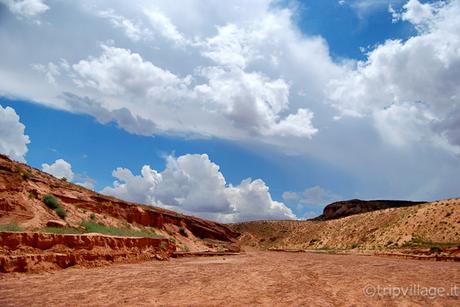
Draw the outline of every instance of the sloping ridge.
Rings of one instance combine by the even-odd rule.
[[[48,174],[24,164],[13,161],[4,155],[0,155],[0,225],[14,224],[25,232],[44,232],[48,222],[59,219],[55,211],[47,207],[43,201],[44,195],[52,195],[57,198],[67,214],[64,223],[66,229],[75,230],[78,240],[87,235],[78,233],[82,228],[82,222],[89,221],[109,227],[148,232],[170,241],[175,247],[170,251],[199,252],[210,252],[223,251],[236,252],[240,250],[237,240],[239,234],[225,225],[195,217],[156,207],[136,204],[100,194],[82,187],[54,177]],[[0,241],[0,251],[3,255],[8,254],[13,255],[12,249],[5,246],[5,240]],[[35,237],[44,239],[46,235]],[[22,242],[32,242],[30,239]]]
[[[236,231],[241,232],[240,243],[244,248],[265,249],[311,249],[344,250],[349,249],[392,250],[423,247],[437,249],[448,247],[460,248],[460,198],[456,198],[395,208],[390,208],[328,220],[286,221],[259,221],[240,223],[231,226]]]

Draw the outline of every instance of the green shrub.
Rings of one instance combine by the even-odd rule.
[[[181,235],[185,236],[186,237],[190,236],[189,235],[187,231],[184,227],[180,227],[179,231]]]
[[[44,196],[43,201],[47,207],[48,207],[51,209],[55,209],[59,207],[60,207],[59,200],[55,197],[52,195],[48,194]]]
[[[67,216],[67,214],[66,210],[62,207],[58,205],[57,209],[56,207],[55,210],[56,213],[60,218],[65,220],[66,216]]]
[[[23,231],[23,228],[19,226],[15,223],[9,223],[11,224],[1,225],[0,226],[0,231],[11,232],[19,232]]]

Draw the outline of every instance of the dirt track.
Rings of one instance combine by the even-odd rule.
[[[313,306],[354,305],[387,305],[421,305],[458,306],[460,302],[460,297],[436,297],[432,299],[423,295],[424,286],[442,288],[449,292],[454,285],[460,286],[460,264],[451,262],[441,262],[406,260],[372,256],[334,255],[276,252],[252,252],[241,256],[189,258],[173,259],[167,262],[152,261],[133,264],[124,264],[90,269],[72,268],[51,273],[33,274],[12,273],[0,275],[0,306],[63,305],[81,306],[124,305],[261,305],[308,305]],[[366,286],[369,294],[378,287],[412,287],[413,295],[394,297],[369,297],[362,292]],[[460,288],[456,293],[460,295]]]

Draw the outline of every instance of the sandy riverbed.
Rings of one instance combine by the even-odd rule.
[[[339,255],[275,252],[252,252],[236,256],[173,259],[167,262],[153,261],[130,264],[119,264],[97,268],[71,268],[50,273],[34,274],[13,273],[0,275],[0,306],[66,305],[70,306],[169,305],[260,305],[360,306],[365,305],[406,306],[419,305],[460,306],[460,297],[447,297],[453,287],[460,286],[460,263],[449,262],[419,261],[370,256]],[[432,298],[423,290],[427,287],[447,292]],[[398,295],[396,288],[411,292],[406,295]]]

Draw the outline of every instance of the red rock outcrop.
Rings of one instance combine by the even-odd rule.
[[[74,214],[67,219],[68,223],[72,224],[73,220],[87,218],[80,213],[87,212],[109,216],[133,224],[161,229],[166,224],[171,224],[180,227],[185,227],[197,237],[205,239],[216,239],[224,241],[234,241],[238,234],[225,225],[191,216],[180,214],[176,212],[156,207],[136,204],[120,200],[113,197],[103,195],[56,178],[46,173],[23,164],[12,161],[4,155],[0,155],[0,224],[10,220],[21,223],[34,219],[38,222],[38,226],[45,226],[47,220],[56,219],[56,215],[43,204],[42,199],[44,195],[49,194],[56,196],[67,210]]]
[[[60,220],[55,211],[47,207],[43,201],[44,196],[48,194],[55,196],[67,214],[65,222],[59,223],[77,231],[82,231],[82,222],[87,221],[96,222],[108,227],[123,228],[144,231],[152,231],[173,241],[179,251],[201,252],[218,251],[228,251],[235,252],[239,251],[239,245],[236,239],[240,235],[225,225],[153,206],[141,205],[106,196],[60,179],[24,164],[12,161],[4,155],[0,155],[0,225],[15,224],[25,231],[32,232],[41,231],[48,226],[57,226],[48,223],[53,220]],[[41,244],[47,244],[48,240],[46,236],[38,235],[35,240],[44,240]],[[94,244],[84,236],[79,239],[86,244]],[[5,255],[4,248],[0,255]],[[47,255],[40,258],[54,257]],[[134,239],[139,243],[142,239]]]
[[[60,228],[66,227],[67,225],[64,221],[56,220],[49,220],[46,224],[47,227],[51,227]]]
[[[92,234],[71,235],[36,233],[24,233],[0,232],[0,272],[18,272],[39,271],[48,269],[65,268],[76,265],[85,266],[95,266],[110,263],[152,259],[167,260],[176,249],[175,244],[169,240],[164,238],[117,237]]]

